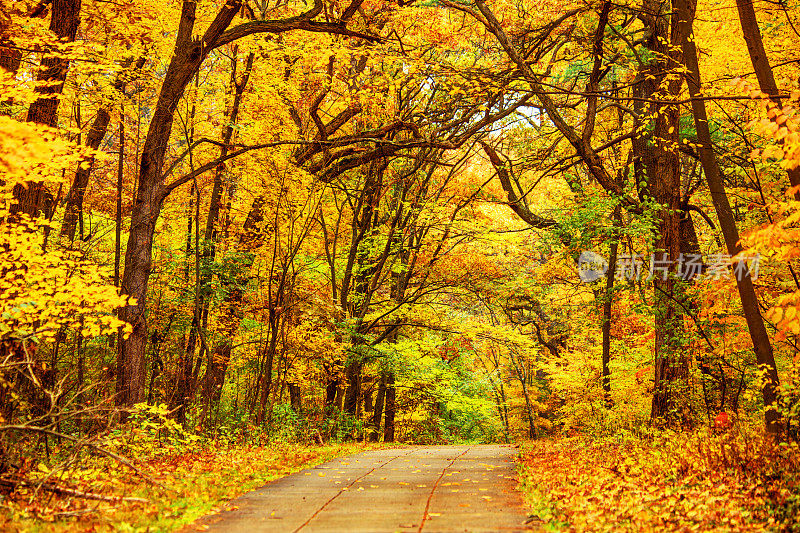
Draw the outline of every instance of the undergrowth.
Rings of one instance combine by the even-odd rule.
[[[225,502],[274,479],[346,454],[357,453],[374,446],[361,443],[313,445],[306,442],[290,442],[253,430],[227,436],[201,436],[187,431],[168,417],[164,407],[142,405],[129,419],[128,423],[119,425],[90,441],[77,442],[67,439],[53,439],[38,463],[20,457],[18,471],[6,481],[5,494],[0,494],[0,531],[127,531],[134,532],[173,531],[222,506]],[[23,450],[36,445],[39,432],[24,432],[15,444]],[[17,484],[11,491],[7,490],[12,482]]]

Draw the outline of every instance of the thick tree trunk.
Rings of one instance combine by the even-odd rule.
[[[21,64],[22,53],[19,50],[2,47],[0,47],[0,67],[12,74],[16,74]],[[2,104],[7,104],[11,102],[6,101]]]
[[[302,390],[300,386],[295,384],[290,383],[288,386],[290,399],[290,403],[293,410],[297,416],[303,416],[302,397]]]
[[[61,94],[69,66],[69,60],[59,57],[44,57],[42,60],[41,69],[37,77],[37,82],[46,82],[36,88],[36,92],[42,95],[30,105],[27,118],[28,121],[55,127],[57,125],[59,101],[57,95]],[[80,20],[81,0],[52,0],[51,17],[49,28],[56,36],[64,42],[74,42]]]
[[[336,405],[337,392],[339,388],[339,379],[329,379],[326,385],[324,403],[324,411],[326,416],[331,416]]]
[[[681,165],[678,149],[679,111],[676,105],[657,103],[658,98],[673,99],[680,91],[682,80],[678,78],[667,80],[667,75],[680,67],[680,50],[676,48],[680,41],[680,28],[668,0],[643,0],[641,12],[647,33],[643,46],[651,52],[652,57],[640,70],[634,84],[634,96],[639,98],[634,108],[641,118],[650,117],[653,131],[633,139],[634,167],[640,198],[651,197],[661,206],[656,236],[655,253],[651,258],[653,268],[655,328],[654,386],[650,418],[659,423],[683,418],[683,414],[678,412],[678,389],[688,376],[688,358],[682,348],[683,314],[680,304],[683,297],[675,282],[676,264],[680,256]],[[640,99],[651,100],[646,103]]]
[[[256,33],[278,33],[294,30],[320,31],[334,33],[350,33],[341,23],[333,24],[318,22],[312,26],[310,22],[323,11],[323,4],[319,0],[305,13],[284,19],[243,24],[228,30],[231,23],[242,7],[242,0],[229,0],[221,8],[200,38],[193,37],[197,5],[194,1],[184,0],[172,58],[167,68],[142,151],[138,183],[135,195],[122,286],[123,293],[136,300],[122,309],[119,317],[132,325],[133,331],[122,344],[119,366],[124,367],[125,373],[117,392],[117,403],[124,405],[132,405],[141,399],[144,380],[144,352],[147,336],[146,305],[149,275],[152,265],[152,248],[156,224],[165,198],[172,189],[165,186],[163,171],[165,154],[169,141],[176,108],[188,84],[212,49]],[[342,16],[346,20],[357,10],[361,2],[355,0]]]
[[[117,403],[129,406],[141,401],[145,375],[145,350],[147,338],[147,325],[146,310],[149,276],[152,265],[152,248],[156,225],[166,194],[162,172],[166,150],[169,142],[175,110],[186,88],[210,50],[201,40],[192,38],[195,20],[196,2],[184,1],[173,56],[167,69],[142,151],[138,184],[135,194],[121,290],[136,302],[121,309],[120,318],[133,326],[133,332],[123,341],[119,355],[124,373],[120,386],[117,391]],[[222,9],[212,25],[215,32],[221,33],[230,23],[238,10],[238,6],[228,5]]]
[[[347,387],[344,402],[344,411],[354,416],[357,416],[357,410],[361,389],[361,373],[363,365],[360,361],[354,361],[349,364],[346,370],[345,376],[347,383]]]
[[[658,229],[659,235],[655,249],[654,266],[668,268],[664,273],[654,267],[655,357],[654,390],[650,417],[658,421],[681,420],[685,417],[677,411],[681,408],[678,399],[688,377],[688,357],[684,349],[683,334],[683,313],[679,303],[685,299],[682,291],[675,279],[675,263],[680,256],[680,164],[677,155],[664,150],[667,160],[652,168],[655,179],[652,184],[653,197],[664,207]],[[677,130],[677,115],[671,123]],[[656,127],[656,131],[665,131]]]
[[[21,51],[4,47],[0,47],[0,69],[3,69],[15,76],[21,64],[22,55]],[[14,102],[12,98],[0,98],[0,115],[10,115],[12,106]]]
[[[687,38],[683,40],[684,59],[688,73],[687,82],[692,98],[692,107],[699,144],[698,148],[705,175],[729,254],[733,256],[741,252],[738,231],[725,189],[722,173],[713,151],[705,104],[701,97],[701,81],[697,51],[694,41],[689,38],[696,5],[695,0],[675,0],[678,11],[688,28],[685,33]],[[768,433],[780,434],[779,415],[775,408],[776,392],[779,382],[772,346],[761,315],[753,283],[746,265],[740,263],[735,271],[737,284],[756,357],[756,362],[765,373],[762,383],[762,395],[765,407],[765,426]]]
[[[146,306],[149,273],[152,266],[152,247],[156,225],[164,200],[173,188],[165,186],[164,161],[176,109],[188,85],[211,50],[255,33],[279,33],[294,30],[303,30],[341,34],[352,34],[343,24],[361,5],[361,0],[354,0],[337,23],[312,22],[323,10],[323,3],[319,0],[305,13],[283,19],[267,21],[254,21],[229,29],[231,23],[242,7],[242,0],[228,0],[219,10],[200,38],[193,37],[197,6],[195,1],[184,0],[172,57],[167,68],[142,151],[138,183],[135,195],[122,286],[123,292],[135,301],[122,309],[119,317],[132,325],[133,331],[122,344],[118,365],[126,370],[117,390],[117,403],[130,406],[141,399],[144,380],[144,352],[147,336]]]
[[[53,127],[57,127],[59,99],[69,67],[69,60],[61,57],[44,56],[42,60],[37,82],[36,92],[41,95],[31,105],[28,111],[27,121]],[[81,0],[52,0],[50,30],[64,42],[74,42],[80,20]],[[37,217],[43,209],[49,217],[53,200],[52,196],[43,182],[28,182],[26,186],[18,185],[14,188],[14,196],[18,204],[12,208],[12,213],[20,212]]]

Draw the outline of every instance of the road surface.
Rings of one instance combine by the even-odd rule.
[[[294,532],[358,533],[433,532],[503,532],[528,531],[535,528],[526,524],[527,517],[516,485],[513,447],[498,445],[419,446],[375,450],[340,458],[277,480],[230,502],[230,510],[208,516],[189,526],[186,530],[238,533]]]

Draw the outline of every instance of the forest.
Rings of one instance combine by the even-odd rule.
[[[800,526],[800,56],[800,3],[794,0],[86,0],[0,0],[0,530],[170,530],[181,527],[226,498],[273,476],[350,451],[387,444],[518,443],[521,486],[530,509],[552,530],[645,530],[788,531]]]

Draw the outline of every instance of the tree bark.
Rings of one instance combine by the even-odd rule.
[[[753,68],[761,91],[769,96],[776,105],[781,106],[780,95],[768,57],[764,47],[752,0],[736,0],[736,4],[741,26]],[[788,178],[792,187],[800,186],[800,168],[787,169]],[[800,201],[800,190],[794,194],[795,199]]]
[[[651,419],[658,423],[681,421],[684,417],[678,402],[679,388],[688,376],[688,358],[683,347],[683,313],[680,305],[683,295],[675,280],[676,264],[680,256],[681,164],[678,150],[679,110],[675,104],[659,104],[658,99],[674,99],[679,92],[683,82],[678,76],[668,80],[666,76],[681,66],[679,45],[681,28],[668,0],[643,0],[641,12],[647,35],[643,45],[650,53],[651,59],[641,67],[634,84],[634,96],[650,100],[645,104],[640,102],[635,109],[641,120],[651,116],[652,131],[633,139],[635,177],[638,185],[640,199],[651,197],[659,206],[654,255],[650,258],[653,269],[655,328],[654,388],[651,406]]]
[[[385,405],[384,441],[385,442],[394,442],[395,438],[396,397],[395,376],[393,372],[388,372],[386,380]]]
[[[370,440],[377,442],[380,438],[380,428],[383,412],[387,387],[388,373],[382,371],[378,390],[376,396],[373,414],[371,420],[372,431]]]
[[[606,284],[603,305],[602,342],[602,386],[604,393],[605,402],[607,406],[611,406],[611,372],[609,367],[611,351],[611,333],[614,281],[616,270],[617,255],[619,243],[619,235],[618,228],[622,225],[621,214],[621,207],[617,204],[612,215],[612,223],[614,230],[609,254],[608,267],[606,274]]]
[[[121,113],[118,129],[118,137],[119,147],[116,186],[115,227],[114,276],[113,280],[115,287],[119,287],[120,279],[121,242],[122,224],[122,205],[124,169],[124,152],[125,142],[124,113]]]
[[[303,416],[302,397],[302,390],[300,386],[296,384],[289,383],[288,386],[290,399],[290,403],[293,410],[297,416]]]
[[[690,35],[696,7],[695,0],[676,0],[676,5],[682,21],[687,27],[683,40],[684,59],[687,71],[687,82],[692,98],[692,107],[695,125],[698,137],[698,151],[728,252],[733,257],[742,251],[739,241],[739,234],[725,189],[722,173],[713,151],[705,104],[701,96],[701,80],[696,46]],[[765,373],[761,388],[765,409],[765,425],[767,432],[777,435],[780,433],[779,416],[775,404],[777,397],[776,391],[779,381],[772,345],[759,309],[757,297],[747,265],[742,261],[735,270],[742,275],[736,275],[737,287],[739,292],[755,353],[757,364]]]
[[[89,156],[87,160],[78,165],[70,188],[65,201],[65,212],[60,233],[61,238],[69,241],[70,243],[74,241],[79,215],[82,211],[85,193],[95,161],[95,156]],[[98,149],[106,135],[110,121],[112,105],[101,105],[87,135],[85,145],[94,150]],[[119,92],[124,91],[126,80],[124,73],[119,73],[114,83],[115,90]],[[142,57],[136,62],[135,70],[141,69],[146,59]],[[128,60],[122,67],[127,68],[132,64],[132,60]]]
[[[142,151],[138,184],[134,200],[122,284],[122,292],[136,301],[122,308],[120,318],[133,326],[133,332],[123,341],[119,355],[124,371],[121,387],[117,391],[117,402],[122,405],[133,405],[141,400],[145,376],[145,350],[147,338],[146,304],[150,271],[152,266],[152,248],[156,225],[166,194],[162,172],[166,150],[168,145],[175,112],[187,86],[210,51],[210,46],[229,25],[241,6],[241,2],[230,2],[222,8],[202,39],[193,39],[192,34],[194,29],[196,2],[184,1],[173,56],[167,69]]]
[[[55,127],[57,125],[59,101],[57,95],[61,94],[69,66],[69,60],[59,57],[46,56],[42,60],[41,69],[37,77],[37,82],[46,82],[36,88],[36,92],[42,95],[30,105],[27,118],[28,121]],[[74,41],[80,21],[81,0],[52,0],[51,17],[49,28],[62,42],[69,43]]]
[[[740,22],[749,55],[761,90],[765,93],[774,101],[780,105],[779,91],[763,43],[752,0],[735,0]]]
[[[91,155],[88,160],[79,164],[70,189],[66,198],[66,207],[60,234],[61,238],[73,242],[75,237],[76,229],[80,214],[83,208],[83,202],[85,193],[93,167],[95,158]],[[110,113],[108,109],[100,107],[87,135],[85,145],[96,151],[105,137],[110,121]]]
[[[27,121],[53,127],[57,127],[59,101],[58,96],[62,92],[70,62],[62,57],[45,56],[42,60],[37,79],[36,92],[41,95],[31,105],[28,111]],[[80,18],[81,0],[52,0],[49,29],[63,42],[68,43],[75,40]],[[28,182],[26,186],[18,185],[14,187],[14,197],[18,202],[11,210],[12,214],[21,212],[33,217],[38,216],[43,209],[48,216],[52,207],[53,197],[43,182]]]
[[[15,76],[21,64],[22,53],[18,50],[2,47],[0,47],[0,68],[3,69]],[[13,98],[2,98],[0,101],[0,115],[10,115],[13,102]]]

